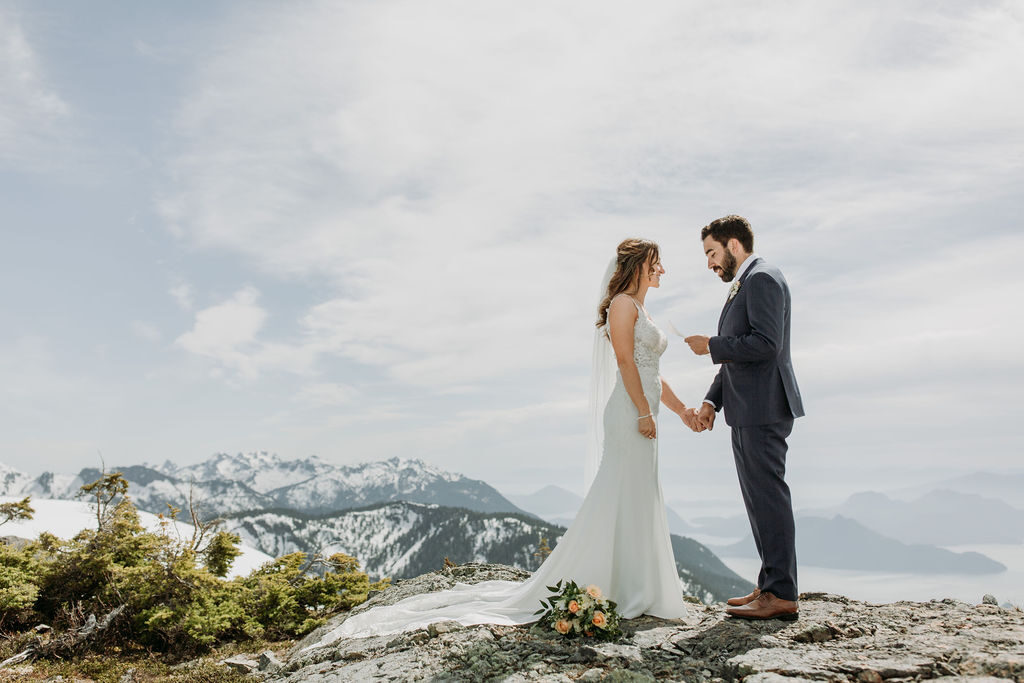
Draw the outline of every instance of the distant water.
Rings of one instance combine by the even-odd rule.
[[[968,546],[948,546],[949,550],[957,552],[979,552],[1007,566],[1007,570],[998,574],[976,575],[929,575],[898,573],[883,573],[833,569],[799,565],[799,582],[801,592],[828,592],[871,603],[889,603],[903,600],[926,601],[933,599],[953,598],[972,604],[979,604],[985,594],[993,594],[1000,604],[1008,603],[1024,608],[1024,545],[972,545]],[[722,557],[723,562],[739,575],[752,581],[756,579],[759,562],[748,558]]]

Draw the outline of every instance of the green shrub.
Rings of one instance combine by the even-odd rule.
[[[204,533],[183,541],[170,529],[177,511],[172,509],[161,533],[144,530],[135,507],[125,494],[127,486],[117,472],[82,488],[95,498],[97,528],[85,530],[66,542],[48,534],[20,549],[0,544],[0,629],[15,633],[43,621],[58,631],[50,641],[52,653],[63,656],[90,648],[139,648],[186,657],[204,652],[221,643],[265,638],[284,639],[302,636],[326,621],[333,614],[365,601],[369,590],[386,586],[387,580],[372,584],[355,559],[339,553],[325,560],[296,552],[271,561],[244,577],[223,579],[238,553],[239,536],[222,531],[210,533],[203,546]],[[84,642],[74,636],[92,614],[104,627],[101,634]],[[115,613],[107,624],[102,617]]]
[[[39,594],[39,586],[35,583],[38,569],[33,554],[22,549],[13,548],[5,544],[0,544],[0,629],[23,627],[33,617],[35,604]]]

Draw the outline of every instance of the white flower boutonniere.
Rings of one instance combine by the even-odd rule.
[[[728,300],[732,300],[738,293],[741,286],[741,281],[737,280],[733,282],[733,283],[729,291]]]

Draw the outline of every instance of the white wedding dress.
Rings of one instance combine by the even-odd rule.
[[[438,621],[453,620],[465,625],[486,624],[516,625],[535,621],[540,602],[551,594],[547,588],[562,579],[575,581],[579,586],[597,585],[608,598],[617,602],[620,615],[626,619],[646,614],[664,618],[681,618],[686,614],[680,581],[674,559],[658,470],[658,441],[641,436],[637,428],[637,412],[618,375],[603,414],[604,436],[603,453],[599,468],[576,517],[542,566],[526,582],[486,581],[475,584],[457,584],[452,589],[410,597],[389,606],[381,606],[353,615],[311,647],[320,647],[341,638],[389,634],[421,628]],[[644,308],[634,300],[639,312],[634,329],[634,357],[651,410],[657,416],[661,392],[659,360],[667,345],[667,336],[649,319]]]

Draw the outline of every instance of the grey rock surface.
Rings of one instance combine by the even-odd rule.
[[[266,673],[273,673],[279,670],[284,666],[274,652],[270,650],[267,650],[259,654],[258,661],[258,671]]]
[[[348,614],[340,615],[294,648],[281,669],[266,680],[295,682],[304,681],[685,681],[693,683],[797,683],[801,681],[867,683],[906,683],[924,680],[1024,683],[1024,612],[988,604],[972,605],[953,600],[875,605],[825,593],[802,594],[798,622],[749,622],[726,617],[723,605],[688,604],[689,613],[685,619],[669,620],[646,616],[622,622],[624,637],[616,644],[563,639],[552,631],[529,625],[515,627],[491,625],[465,627],[445,620],[426,628],[397,635],[342,640],[316,648],[321,636],[344,621]],[[406,580],[374,597],[354,612],[394,602],[409,595],[450,587],[455,581],[470,583],[491,579],[522,580],[529,574],[498,565],[466,565]]]
[[[230,669],[247,674],[256,672],[259,666],[258,662],[244,655],[238,655],[221,660],[221,664]]]

